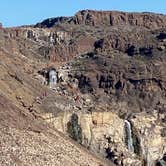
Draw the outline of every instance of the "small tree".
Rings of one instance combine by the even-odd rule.
[[[72,113],[71,119],[67,124],[67,132],[68,132],[70,137],[76,141],[81,144],[82,142],[82,131],[81,127],[78,123],[78,115],[74,113],[73,115]]]

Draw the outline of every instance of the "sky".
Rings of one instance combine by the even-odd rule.
[[[116,10],[132,12],[154,12],[159,13],[166,14],[166,0],[0,0],[0,21],[3,25],[5,27],[10,27],[24,25],[34,24],[48,18],[60,16],[73,16],[77,11],[86,9],[101,10]]]

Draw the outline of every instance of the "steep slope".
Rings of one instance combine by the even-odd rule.
[[[47,125],[45,123],[40,117],[42,110],[39,106],[41,101],[43,97],[43,93],[55,96],[47,86],[44,86],[39,82],[40,78],[38,78],[38,70],[45,66],[43,63],[38,61],[32,54],[25,56],[18,51],[20,42],[15,39],[7,37],[7,39],[3,38],[6,34],[1,32],[1,43],[6,43],[1,45],[0,56],[0,136],[1,134],[0,143],[0,164],[5,166],[10,165],[72,165],[109,165],[104,160],[102,161],[94,156],[83,148],[75,143],[70,139],[61,134]]]
[[[102,164],[102,165],[106,165],[98,159],[79,147],[69,140],[68,140],[54,130],[43,124],[40,120],[35,118],[30,114],[18,108],[12,104],[12,101],[8,100],[5,96],[0,95],[0,135],[1,133],[0,144],[1,149],[0,152],[1,156],[0,160],[0,164],[5,166],[18,165],[74,165],[94,165],[98,166]]]
[[[104,11],[95,11],[85,10],[77,13],[72,17],[60,17],[46,20],[33,26],[27,26],[15,28],[0,28],[0,103],[2,143],[4,147],[2,153],[3,157],[2,162],[6,164],[7,157],[9,157],[10,165],[14,161],[21,165],[27,164],[27,159],[31,165],[94,165],[103,163],[104,166],[106,161],[100,161],[95,158],[76,143],[82,144],[95,155],[108,160],[110,164],[114,163],[121,166],[154,166],[158,164],[162,165],[166,151],[166,125],[165,121],[166,101],[166,72],[165,68],[166,56],[166,34],[165,15],[150,13],[131,13]],[[52,89],[48,85],[48,74],[42,74],[55,67],[57,73],[57,83]],[[74,144],[69,137],[73,138],[76,142]],[[4,142],[7,137],[8,144]],[[18,153],[23,150],[22,154]],[[49,126],[44,123],[47,122]]]

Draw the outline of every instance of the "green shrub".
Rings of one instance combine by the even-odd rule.
[[[72,113],[71,119],[67,124],[67,131],[70,137],[76,141],[81,144],[82,142],[82,131],[81,127],[78,123],[78,115],[74,113],[73,115]]]

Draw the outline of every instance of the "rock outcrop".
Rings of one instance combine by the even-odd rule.
[[[158,14],[158,15],[151,13],[129,13],[114,11],[111,12],[107,11],[99,11],[101,12],[88,10],[84,10],[79,12],[75,15],[75,20],[76,24],[81,24],[97,26],[99,25],[114,26],[121,26],[126,25],[146,27],[146,28],[153,29],[161,28],[166,26],[165,22],[166,18],[164,15],[162,15]]]
[[[81,165],[88,165],[88,164],[97,166],[102,165],[107,165],[107,163],[104,164],[105,161],[101,161],[85,151],[75,144],[70,140],[65,138],[58,132],[45,125],[40,119],[36,119],[29,113],[19,109],[19,108],[12,104],[12,102],[2,95],[0,93],[0,132],[1,136],[0,141],[0,145],[1,149],[0,154],[1,156],[0,161],[0,165],[10,166],[14,164],[19,165],[60,165],[74,165],[72,166]]]
[[[66,17],[53,18],[47,19],[42,22],[35,25],[35,27],[49,28],[54,26],[60,23],[66,23],[80,25],[99,26],[124,26],[128,25],[129,26],[133,26],[144,27],[150,29],[155,29],[162,28],[166,27],[166,16],[161,14],[148,13],[130,13],[114,11],[99,11],[87,10],[84,10],[80,11],[73,17],[66,18]]]
[[[109,112],[93,112],[88,114],[82,113],[77,113],[78,119],[82,132],[81,134],[82,134],[81,138],[82,138],[81,144],[88,148],[89,149],[94,153],[97,155],[99,154],[111,160],[112,161],[116,164],[116,162],[120,164],[129,165],[141,165],[141,162],[137,159],[136,155],[133,154],[129,151],[126,148],[124,137],[124,121],[117,116],[116,114]],[[69,135],[68,130],[68,124],[70,121],[73,114],[72,113],[64,112],[64,114],[58,116],[54,116],[52,113],[43,114],[43,119],[44,119],[49,123],[50,123],[57,129],[61,132],[67,135]],[[112,152],[113,154],[111,157],[109,153],[109,148]],[[118,125],[118,128],[114,126]],[[131,156],[129,155],[132,155],[132,159],[130,158]],[[123,153],[123,157],[121,156]]]
[[[134,131],[133,134],[136,134],[138,140],[139,137],[139,143],[138,141],[136,142],[135,147],[138,152],[140,151],[140,154],[145,161],[145,165],[150,166],[155,165],[155,162],[162,157],[166,150],[166,145],[165,141],[166,141],[164,137],[162,137],[162,130],[163,126],[157,123],[158,119],[159,121],[157,113],[153,113],[155,114],[153,116],[145,115],[136,115],[134,119],[132,119],[132,123]]]
[[[97,11],[85,10],[77,13],[72,17],[63,17],[48,19],[33,26],[27,26],[12,28],[0,28],[0,131],[1,136],[0,143],[3,148],[0,161],[2,165],[24,164],[35,165],[106,165],[133,166],[149,166],[162,165],[165,163],[166,143],[166,125],[165,121],[166,101],[166,72],[165,68],[166,62],[166,15],[150,13],[129,13],[113,11]],[[55,68],[57,72],[57,82],[56,87],[49,89],[47,75],[40,72],[50,68]],[[99,159],[93,156],[100,156],[103,160]]]
[[[82,113],[76,113],[78,117],[78,122],[81,128],[82,133],[81,134],[81,144],[88,148],[93,152],[109,159],[116,164],[116,162],[120,164],[126,165],[137,165],[141,166],[143,165],[154,166],[157,160],[159,160],[166,151],[166,141],[162,135],[162,127],[159,123],[156,127],[156,122],[158,119],[156,112],[152,117],[147,114],[134,114],[134,118],[130,119],[132,125],[131,130],[133,142],[133,151],[129,149],[125,139],[130,139],[125,136],[125,120],[119,118],[115,113],[110,112],[106,112],[100,111],[102,112]],[[65,134],[70,135],[68,132],[68,124],[70,121],[73,114],[65,111],[64,113],[57,116],[51,113],[43,114],[43,118],[49,123],[53,125],[56,129]]]

